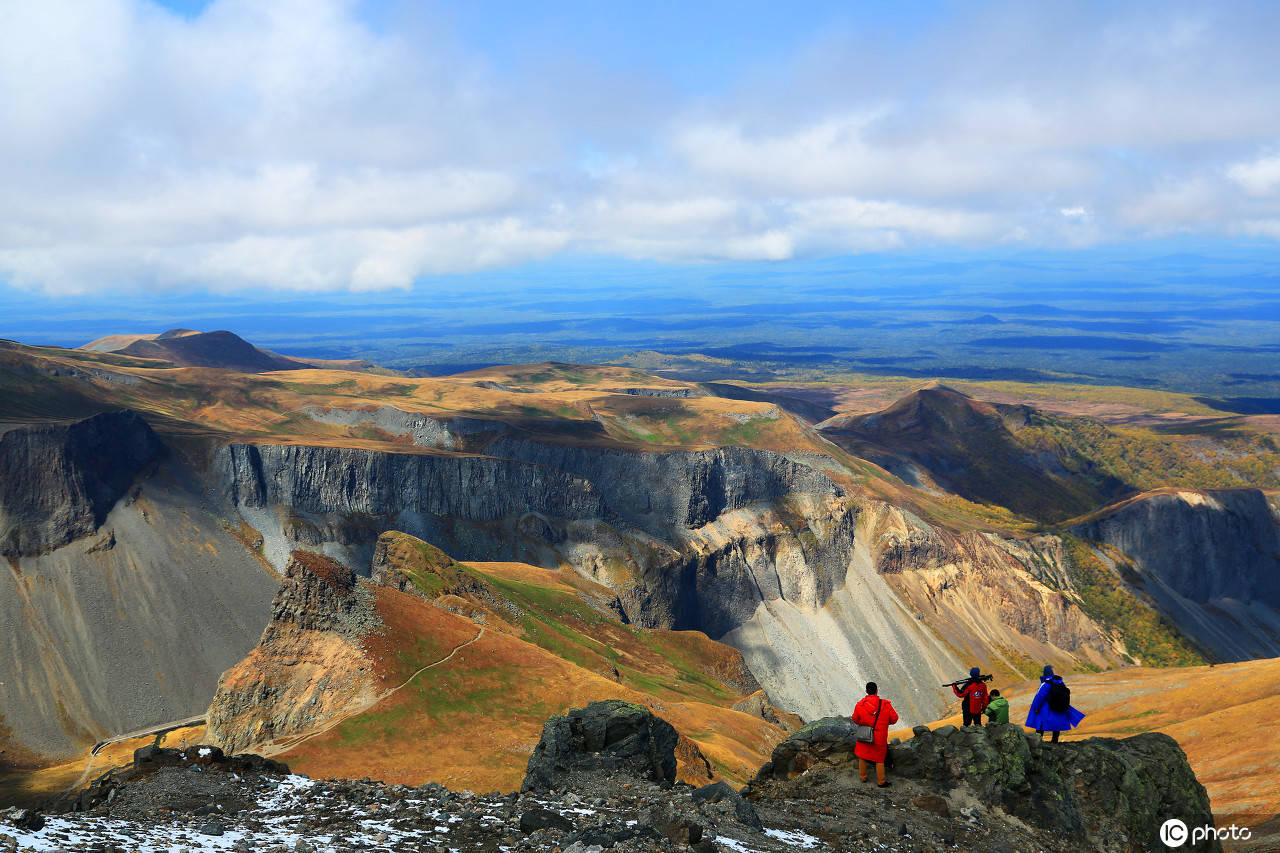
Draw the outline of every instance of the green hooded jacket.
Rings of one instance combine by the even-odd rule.
[[[1009,723],[1009,703],[1002,695],[991,700],[985,711],[991,722],[1002,723]]]

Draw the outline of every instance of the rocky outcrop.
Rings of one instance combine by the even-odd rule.
[[[1127,501],[1072,530],[1078,535],[1111,546],[1132,561],[1138,572],[1128,577],[1170,617],[1180,630],[1222,659],[1239,660],[1280,655],[1280,507],[1255,488],[1199,491],[1175,490],[1152,493]]]
[[[1039,736],[1007,723],[961,729],[948,725],[934,731],[918,726],[912,739],[890,746],[888,764],[895,779],[905,779],[925,790],[954,799],[959,788],[984,805],[1078,843],[1082,849],[1125,851],[1159,849],[1158,829],[1166,819],[1177,817],[1190,826],[1214,825],[1208,797],[1175,740],[1161,733],[1147,733],[1124,739],[1097,738],[1058,744],[1044,744]],[[853,758],[854,731],[851,721],[843,718],[827,718],[805,727],[777,746],[772,757],[748,788],[747,798],[779,795],[777,784],[795,781],[811,785],[813,777],[847,773]],[[1220,849],[1214,842],[1197,849]]]
[[[100,414],[68,425],[45,425],[15,428],[0,434],[0,555],[14,557],[40,554],[96,532],[116,502],[125,494],[138,475],[164,451],[158,437],[136,412],[124,411]]]
[[[804,726],[803,720],[797,715],[780,709],[773,705],[764,690],[757,690],[733,705],[733,709],[761,719],[788,731],[795,731]]]
[[[237,777],[267,774],[278,776],[288,775],[291,769],[285,764],[253,754],[226,755],[218,746],[198,744],[179,749],[152,745],[135,749],[132,763],[108,771],[74,796],[56,801],[52,810],[59,812],[87,812],[103,806],[115,805],[121,794],[132,793],[150,776],[166,768],[230,775]],[[204,808],[206,813],[221,811],[199,792],[175,790],[165,799],[167,810],[192,810]],[[128,805],[122,802],[116,813],[127,811]]]
[[[618,700],[591,702],[587,707],[574,709],[562,716],[552,716],[544,725],[542,735],[530,758],[522,790],[542,792],[582,783],[581,777],[619,774],[668,786],[676,780],[677,761],[675,752],[678,738],[676,729],[643,706]]]
[[[295,551],[286,568],[285,577],[273,603],[272,616],[259,643],[245,659],[222,675],[206,718],[210,738],[227,752],[313,730],[371,703],[378,694],[377,679],[360,643],[362,637],[380,627],[371,592],[348,568],[325,556]]]

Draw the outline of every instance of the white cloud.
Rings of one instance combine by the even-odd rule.
[[[216,0],[194,20],[172,15],[147,0],[0,0],[0,280],[56,292],[131,287],[374,289],[406,287],[421,276],[515,264],[568,251],[675,261],[778,260],[804,254],[1001,243],[1070,246],[1182,232],[1280,237],[1280,111],[1274,109],[1280,74],[1270,55],[1280,12],[1266,6],[1220,9],[1162,4],[1112,10],[1014,5],[977,6],[897,41],[858,31],[829,33],[785,63],[749,70],[737,86],[684,94],[660,82],[672,70],[656,66],[612,75],[577,56],[573,74],[477,53],[422,7],[411,3],[391,28],[373,27],[355,0]]]
[[[1265,197],[1273,195],[1280,191],[1280,155],[1259,158],[1250,162],[1234,164],[1227,171],[1228,177],[1243,189],[1246,194],[1256,197]]]

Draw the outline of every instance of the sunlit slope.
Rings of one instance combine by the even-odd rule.
[[[1147,731],[1162,731],[1175,738],[1185,751],[1198,779],[1206,786],[1219,824],[1254,822],[1280,812],[1280,739],[1268,734],[1269,723],[1280,718],[1280,658],[1239,663],[1170,669],[1130,668],[1099,673],[1070,675],[1067,680],[1072,690],[1072,704],[1087,715],[1080,727],[1062,736],[1069,740],[1095,736],[1124,737]],[[1039,681],[997,686],[1011,703],[1010,722],[1022,724]],[[961,724],[959,713],[938,723]],[[909,738],[909,729],[893,734]]]
[[[775,404],[714,398],[694,384],[668,380],[631,369],[553,364],[493,369],[450,377],[418,378],[310,368],[256,374],[200,367],[162,367],[159,362],[116,354],[5,344],[0,349],[0,390],[9,404],[9,416],[24,419],[81,417],[103,408],[130,408],[143,412],[161,433],[209,435],[238,440],[320,444],[413,452],[478,452],[497,429],[514,428],[546,440],[616,447],[697,447],[736,445],[791,451],[822,451],[824,443]],[[464,436],[443,443],[429,441],[413,422],[418,419],[492,421],[494,430],[468,422],[454,428]]]
[[[673,723],[688,742],[680,749],[681,776],[697,783],[720,775],[741,783],[752,774],[784,732],[776,726],[728,707],[756,688],[737,651],[694,632],[647,631],[622,624],[607,607],[613,594],[578,576],[512,563],[459,564],[425,543],[403,534],[384,534],[372,590],[381,627],[361,640],[362,654],[375,682],[366,692],[381,698],[374,704],[356,702],[323,724],[255,745],[313,776],[371,776],[397,782],[435,781],[477,790],[517,788],[546,717],[600,698],[618,698],[649,705]],[[251,692],[263,672],[289,672],[272,659],[296,654],[314,662],[316,649],[328,642],[320,631],[303,645],[262,646],[223,679],[223,687]],[[325,678],[334,673],[309,671],[306,679]],[[364,667],[345,664],[346,678]]]

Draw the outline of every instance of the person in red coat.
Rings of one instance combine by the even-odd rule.
[[[866,686],[866,696],[856,704],[852,717],[854,724],[869,726],[873,728],[873,742],[867,743],[859,741],[855,743],[855,754],[859,760],[860,779],[864,783],[868,781],[868,763],[874,763],[876,768],[876,776],[879,787],[888,787],[885,775],[885,760],[887,755],[888,727],[897,722],[899,718],[891,703],[878,696],[878,685],[874,682],[869,682]]]
[[[964,682],[951,685],[956,696],[962,698],[963,725],[967,727],[971,725],[978,726],[983,725],[982,715],[990,701],[986,685],[977,666],[970,669],[970,678]]]

